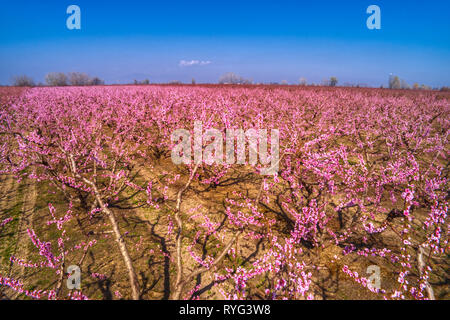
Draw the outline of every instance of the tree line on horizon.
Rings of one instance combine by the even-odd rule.
[[[13,78],[13,86],[25,87],[44,86],[88,86],[103,85],[105,84],[104,80],[103,80],[98,77],[90,77],[88,74],[80,72],[71,72],[67,73],[59,72],[50,72],[45,77],[45,84],[42,83],[36,84],[32,78],[24,75],[17,76]]]
[[[64,73],[62,72],[50,72],[45,77],[45,84],[41,83],[36,84],[33,79],[25,75],[17,76],[12,79],[12,86],[24,87],[47,86],[89,86],[104,85],[106,82],[98,77],[90,77],[87,73],[75,72]],[[218,80],[218,84],[240,84],[245,85],[256,84],[285,85],[289,84],[287,80],[283,80],[280,82],[256,83],[251,79],[247,79],[232,72],[229,72],[222,75]],[[440,88],[432,88],[424,84],[415,83],[411,86],[404,80],[390,73],[387,88],[392,89],[436,90]],[[298,80],[298,85],[303,86],[325,86],[336,87],[339,82],[337,77],[333,76],[328,79],[324,79],[320,84],[308,83],[306,79],[302,77]],[[147,85],[151,84],[149,79],[139,81],[135,79],[131,84],[136,85]],[[362,84],[352,84],[347,82],[342,85],[344,87],[369,87],[368,85]],[[183,84],[183,82],[178,80],[173,80],[166,83],[176,85]],[[449,87],[444,86],[439,89],[442,91],[450,91]],[[193,78],[191,84],[195,86],[196,82]],[[379,87],[384,89],[384,86]]]

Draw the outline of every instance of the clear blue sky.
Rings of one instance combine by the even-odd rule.
[[[194,78],[199,82],[216,82],[224,72],[234,72],[257,82],[286,81],[296,84],[301,76],[316,84],[331,76],[337,76],[340,82],[363,83],[375,86],[386,85],[389,73],[395,73],[410,84],[417,82],[435,86],[450,85],[450,1],[351,0],[319,1],[268,1],[262,0],[192,1],[110,1],[60,0],[50,1],[0,0],[0,84],[8,84],[14,75],[26,74],[42,82],[46,73],[54,71],[79,71],[99,76],[109,83],[123,83],[138,79],[148,78],[153,82],[176,80],[187,82]],[[71,3],[81,7],[81,30],[67,30],[66,25],[66,9]],[[374,3],[381,8],[381,30],[368,30],[366,8]],[[189,62],[193,65],[179,65],[182,60]]]

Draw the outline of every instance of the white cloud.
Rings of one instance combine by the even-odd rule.
[[[182,67],[186,67],[191,66],[198,65],[202,66],[211,64],[213,62],[209,61],[191,60],[190,61],[182,60],[179,62],[179,66]]]

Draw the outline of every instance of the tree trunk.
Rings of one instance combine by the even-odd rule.
[[[129,280],[132,291],[132,300],[140,300],[139,289],[139,285],[134,267],[125,242],[119,228],[116,218],[115,214],[104,204],[94,183],[86,179],[82,179],[87,183],[92,186],[95,194],[96,199],[102,210],[108,217],[110,221],[113,231],[116,240],[119,246],[119,249],[128,271],[129,276]]]

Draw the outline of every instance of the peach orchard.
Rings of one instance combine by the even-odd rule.
[[[2,93],[0,113],[0,170],[3,175],[11,175],[19,182],[25,179],[42,182],[67,207],[61,211],[48,202],[49,224],[54,226],[59,238],[50,240],[47,234],[28,228],[29,239],[41,259],[11,256],[11,263],[34,269],[36,273],[52,270],[54,279],[52,288],[37,288],[6,274],[0,274],[0,286],[34,299],[90,299],[82,289],[66,290],[67,266],[79,263],[89,250],[94,250],[99,240],[97,233],[82,233],[83,224],[95,225],[95,217],[104,217],[118,256],[119,272],[126,274],[127,289],[122,298],[139,300],[145,296],[143,277],[152,266],[135,264],[137,240],[129,235],[133,230],[119,220],[124,208],[139,210],[149,217],[159,214],[165,222],[160,232],[168,243],[162,257],[174,270],[165,275],[168,281],[166,299],[204,299],[211,289],[219,299],[321,299],[325,289],[321,285],[337,275],[379,299],[434,299],[443,263],[448,256],[449,140],[449,94],[429,91],[401,91],[378,89],[263,86],[118,86],[27,89],[19,94]],[[277,129],[279,133],[278,171],[271,175],[261,175],[262,164],[249,163],[248,152],[240,163],[171,162],[171,153],[177,142],[171,136],[177,129],[185,129],[193,138],[195,121],[201,122],[204,130],[213,128],[226,137],[227,130]],[[374,287],[363,270],[370,265],[381,266],[381,288]],[[5,215],[0,222],[0,234],[13,219]],[[203,151],[213,142],[205,138],[200,141]],[[80,264],[83,277],[86,265]]]

